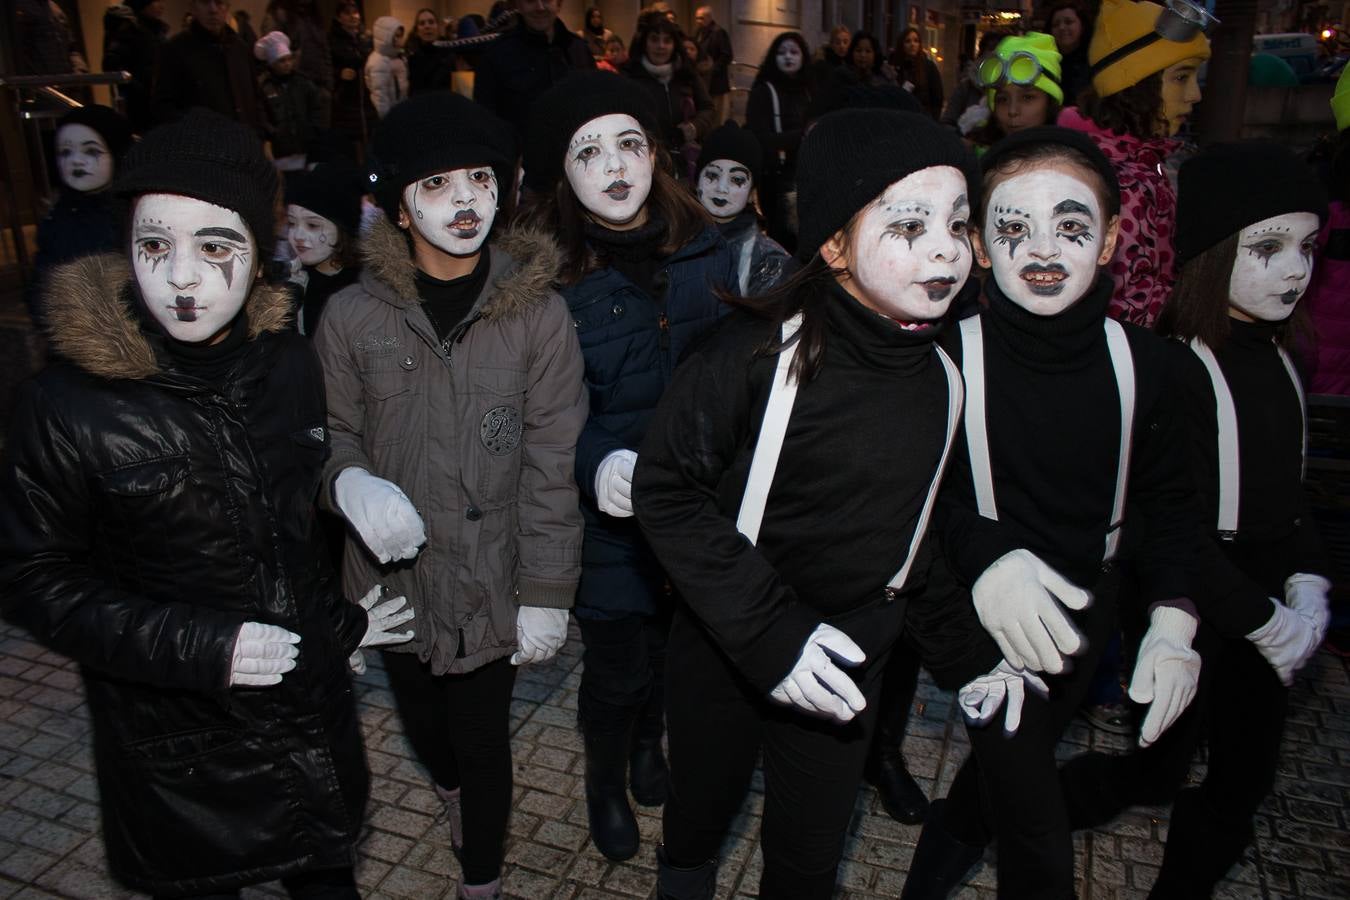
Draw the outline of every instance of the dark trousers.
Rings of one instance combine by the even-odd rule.
[[[651,616],[633,615],[615,619],[597,619],[578,614],[577,621],[583,643],[583,669],[578,699],[578,712],[583,728],[594,734],[623,734],[636,724],[639,731],[659,737],[662,729],[665,665],[670,617],[667,611]]]
[[[902,643],[895,646],[885,670],[879,704],[875,738],[876,752],[881,753],[893,748],[898,751],[903,741],[917,687],[920,668],[919,653]]]
[[[360,900],[353,869],[349,868],[325,869],[300,873],[282,878],[281,882],[288,895],[296,900]],[[155,895],[157,900],[233,900],[241,895],[239,890],[206,894],[173,894]]]
[[[1087,641],[1087,652],[1073,659],[1072,670],[1057,676],[1045,676],[1051,694],[1047,700],[1027,690],[1019,732],[1009,737],[1002,732],[1003,710],[985,727],[967,727],[973,751],[957,773],[944,806],[942,828],[962,842],[977,847],[997,840],[998,897],[1022,900],[1063,900],[1074,895],[1072,838],[1068,813],[1060,787],[1054,748],[1091,685],[1101,653],[1116,622],[1118,579],[1114,572],[1103,577],[1094,588],[1094,603],[1072,617]]]
[[[766,900],[828,898],[832,893],[875,720],[881,678],[860,684],[868,703],[866,711],[845,726],[773,704],[743,681],[699,625],[685,613],[677,611],[670,638],[671,658],[679,661],[667,674],[667,704],[671,789],[664,811],[663,841],[669,862],[678,867],[694,867],[718,856],[730,823],[742,808],[758,756],[762,749],[765,793],[762,833],[764,868],[758,895]]]
[[[485,884],[499,877],[512,798],[512,762],[509,734],[509,712],[516,669],[505,656],[466,674],[435,675],[413,654],[385,652],[382,657],[404,730],[420,762],[426,766],[436,784],[445,789],[461,788],[464,842],[461,857],[465,884]]]

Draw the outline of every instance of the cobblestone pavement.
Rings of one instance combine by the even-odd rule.
[[[135,896],[111,881],[104,859],[86,713],[77,668],[66,659],[43,649],[15,627],[0,624],[0,898],[80,897],[115,898]],[[515,797],[504,881],[506,894],[527,899],[653,897],[655,874],[653,848],[660,831],[659,810],[639,810],[644,846],[635,860],[617,865],[602,858],[588,842],[583,795],[581,741],[574,725],[581,648],[574,629],[571,642],[552,664],[521,670],[512,709]],[[1323,652],[1296,685],[1277,789],[1258,819],[1258,843],[1217,896],[1350,898],[1350,679],[1344,662]],[[358,879],[368,897],[453,898],[458,885],[458,867],[449,850],[449,832],[423,770],[412,760],[381,671],[375,665],[358,681],[363,726],[374,776],[368,825],[361,841]],[[1156,873],[1167,828],[1166,808],[1130,812],[1108,828],[1078,836],[1077,857],[1081,899],[1143,898]],[[888,819],[870,788],[859,793],[838,895],[850,898],[899,896],[919,830]],[[968,747],[951,695],[923,682],[904,749],[911,768],[928,792],[943,795]],[[762,796],[757,784],[735,824],[719,875],[718,898],[755,896],[760,870],[757,836]],[[1075,724],[1059,749],[1066,757],[1088,746],[1119,749],[1122,741]],[[957,897],[994,898],[991,854]],[[281,895],[277,884],[244,892],[247,898]]]

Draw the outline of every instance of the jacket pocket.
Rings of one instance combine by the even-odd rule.
[[[377,447],[401,443],[415,430],[413,420],[417,413],[421,392],[418,380],[420,364],[416,357],[406,354],[402,356],[362,360],[361,375],[365,400],[364,440],[368,446]]]
[[[477,422],[470,424],[469,439],[477,442],[473,457],[484,461],[475,481],[480,503],[491,508],[514,502],[518,487],[522,444],[524,439],[524,410],[526,373],[522,370],[506,368],[476,367],[471,378]]]
[[[130,498],[151,497],[172,491],[186,479],[191,471],[187,456],[174,456],[157,458],[146,461],[129,464],[99,473],[96,477],[96,481],[103,492],[114,496]]]

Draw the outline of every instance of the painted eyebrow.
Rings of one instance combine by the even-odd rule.
[[[642,136],[642,134],[639,130],[635,129],[628,129],[619,133],[618,137],[622,137],[630,135],[635,135]]]
[[[208,227],[196,231],[194,237],[218,237],[243,243],[247,242],[245,236],[233,229],[226,227]]]
[[[748,175],[750,174],[747,168],[742,166],[734,166],[729,170],[733,173],[737,172]]]
[[[951,212],[957,212],[964,206],[968,206],[968,198],[966,194],[961,194],[956,199],[952,205]]]
[[[137,230],[143,233],[156,234],[168,237],[172,237],[172,232],[168,229],[158,225],[146,222],[136,224]]]
[[[1075,200],[1070,199],[1066,199],[1057,204],[1051,213],[1056,216],[1068,213],[1074,213],[1084,215],[1091,215],[1091,210],[1085,205]]]

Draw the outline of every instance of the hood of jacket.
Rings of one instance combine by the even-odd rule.
[[[388,16],[382,16],[376,19],[372,27],[372,33],[375,50],[384,56],[397,56],[401,51],[395,44],[395,36],[402,24],[396,17]]]
[[[491,241],[490,269],[485,300],[481,300],[476,310],[486,319],[509,319],[550,296],[562,261],[561,253],[555,241],[542,230],[516,227],[503,231]],[[374,295],[395,306],[408,307],[422,302],[416,286],[416,271],[407,236],[385,217],[375,220],[361,244],[362,266],[361,284]]]
[[[87,373],[106,379],[145,379],[163,372],[148,337],[142,331],[138,314],[130,305],[133,295],[129,290],[133,277],[129,263],[123,255],[110,253],[84,257],[55,269],[50,276],[46,299],[48,336],[56,352]],[[292,302],[286,289],[257,281],[245,303],[251,341],[264,332],[282,332],[292,317]]]

